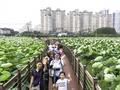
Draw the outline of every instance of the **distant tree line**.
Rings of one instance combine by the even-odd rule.
[[[20,32],[20,36],[25,36],[32,37],[36,37],[47,36],[47,34],[42,33],[39,31],[25,31],[21,33]]]
[[[81,33],[81,32],[75,36],[89,37],[120,37],[120,33],[119,35],[114,28],[106,27],[101,27],[103,28],[99,28],[94,31],[95,32],[87,33]]]
[[[75,37],[80,37],[78,36],[85,37],[119,37],[120,35],[120,34],[118,34],[114,28],[106,27],[102,27],[104,28],[99,28],[94,31],[95,32],[89,33],[84,33],[78,32],[80,33],[75,34],[71,32],[66,32],[68,31],[64,32],[67,33],[67,36],[64,37],[68,37],[70,36]],[[25,31],[23,32],[19,35],[24,36],[38,37],[44,37],[48,36],[46,37],[55,36],[56,37],[57,36],[59,32],[54,32],[52,31],[48,33],[50,34],[46,34],[39,32],[41,31]]]
[[[9,36],[14,36],[19,33],[18,31],[14,31],[14,29],[8,28],[0,28],[0,35]]]
[[[96,29],[94,33],[97,34],[117,34],[116,30],[114,28],[106,27],[102,27],[104,28],[100,28]]]
[[[101,27],[103,28],[99,28],[95,30],[96,31],[90,34],[90,35],[94,36],[107,37],[111,37],[120,36],[116,31],[115,28],[105,27]]]

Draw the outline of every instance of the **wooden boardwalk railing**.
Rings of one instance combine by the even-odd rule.
[[[96,77],[92,77],[88,71],[86,69],[86,65],[82,65],[79,60],[79,59],[76,58],[73,53],[72,50],[71,51],[68,47],[64,46],[65,53],[68,59],[71,64],[75,74],[77,77],[77,83],[80,85],[81,89],[79,90],[101,90],[101,89],[97,82],[97,78]],[[0,83],[0,90],[13,90],[11,89],[16,88],[18,90],[29,90],[27,85],[25,88],[27,89],[23,89],[24,85],[25,85],[24,83],[28,82],[29,84],[30,77],[30,73],[31,69],[33,69],[36,63],[37,62],[35,61],[42,60],[42,58],[44,55],[45,54],[47,48],[43,51],[44,53],[43,53],[37,57],[36,57],[31,60],[30,61],[32,62],[28,62],[28,63],[22,70],[18,70],[16,74],[16,75],[13,76],[10,80],[5,83]]]
[[[97,78],[96,77],[92,77],[88,71],[86,69],[86,65],[82,65],[80,62],[80,60],[75,57],[72,51],[73,50],[71,50],[67,47],[64,45],[64,49],[67,56],[69,60],[70,61],[73,68],[74,72],[76,75],[78,79],[78,81],[77,82],[81,85],[82,89],[83,90],[101,90],[101,89],[97,82]]]
[[[41,53],[43,54],[36,56],[38,57],[34,57],[31,61],[30,59],[30,63],[29,61],[28,63],[23,69],[19,70],[17,70],[17,72],[11,79],[4,83],[0,83],[0,90],[13,90],[11,89],[18,90],[29,90],[29,85],[30,77],[31,73],[30,75],[31,70],[35,67],[37,61],[43,60],[42,59],[42,58],[44,55],[44,53]],[[27,85],[24,83],[27,83],[28,81],[28,86],[24,86]],[[43,52],[45,52],[46,50],[46,48],[45,48]]]

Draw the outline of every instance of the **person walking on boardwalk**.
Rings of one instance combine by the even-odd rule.
[[[55,45],[53,41],[50,41],[50,44],[48,46],[48,51],[54,51]]]
[[[51,74],[52,72],[52,82],[55,83],[57,83],[55,82],[59,79],[59,75],[62,70],[63,72],[63,68],[64,64],[63,60],[60,59],[60,55],[58,53],[56,54],[55,55],[55,59],[51,61],[50,66],[52,69]]]
[[[54,59],[55,53],[52,51],[48,51],[47,53],[47,57],[50,59],[48,61],[50,65],[50,62]]]
[[[71,78],[70,74],[68,74],[68,80],[66,77],[65,72],[60,72],[60,79],[57,80],[56,84],[52,84],[54,85],[52,86],[57,88],[57,90],[68,90],[68,85],[72,79]]]
[[[62,60],[64,60],[65,56],[64,49],[63,50],[63,45],[59,44],[58,47],[59,52]]]
[[[44,57],[42,61],[44,66],[43,71],[44,71],[43,78],[43,82],[44,90],[50,90],[48,89],[49,83],[49,62],[48,61],[49,57],[45,56],[47,57]]]
[[[33,69],[31,75],[32,73],[31,77],[30,86],[30,90],[43,90],[43,66],[42,62],[38,62],[36,65],[36,69]]]

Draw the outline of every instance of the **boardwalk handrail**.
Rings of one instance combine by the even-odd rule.
[[[13,77],[12,75],[11,79],[4,83],[0,83],[0,90],[7,90],[13,88],[13,87],[19,89],[17,90],[22,90],[23,84],[24,86],[23,82],[28,81],[29,83],[30,79],[30,77],[31,73],[30,75],[31,70],[35,67],[37,61],[38,61],[42,60],[42,56],[43,57],[45,53],[41,53],[41,54],[38,55],[38,56],[31,59],[29,63],[28,61],[28,63],[25,67],[20,70],[17,70],[17,72]],[[43,51],[44,52],[46,51],[46,47]]]
[[[97,82],[97,78],[96,77],[92,77],[90,73],[86,70],[86,65],[83,65],[81,64],[79,59],[75,57],[72,51],[73,50],[71,50],[67,47],[64,45],[65,53],[70,61],[73,68],[76,76],[77,76],[78,80],[78,82],[81,86],[82,90],[101,90],[101,89]]]
[[[17,90],[22,90],[22,82],[20,81],[30,80],[30,72],[33,67],[34,67],[36,60],[36,58],[34,58],[31,62],[27,62],[29,63],[21,70],[18,70],[16,74],[9,80],[7,82],[3,83],[0,84],[0,90],[8,90],[10,88],[16,86],[14,87],[19,89]],[[25,78],[24,79],[24,77],[25,77]],[[27,77],[27,78],[26,79],[26,77]]]

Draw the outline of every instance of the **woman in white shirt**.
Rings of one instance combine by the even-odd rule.
[[[63,72],[63,68],[64,64],[63,60],[60,59],[60,55],[57,53],[56,52],[55,59],[50,62],[50,66],[52,69],[51,74],[52,72],[52,82],[55,83],[57,83],[55,82],[59,79],[59,75],[62,70]]]

